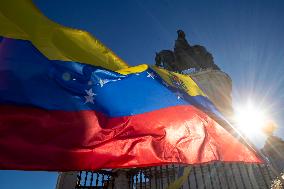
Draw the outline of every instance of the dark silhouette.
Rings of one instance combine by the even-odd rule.
[[[156,53],[155,61],[157,66],[162,67],[168,70],[177,72],[181,72],[192,68],[196,70],[197,71],[204,69],[209,69],[220,70],[220,68],[215,64],[213,60],[213,56],[207,51],[205,47],[199,45],[189,46],[191,45],[187,42],[185,33],[181,30],[177,31],[178,36],[175,42],[174,51],[168,50],[163,50],[158,53]]]

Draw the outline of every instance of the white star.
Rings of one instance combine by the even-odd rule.
[[[151,73],[147,72],[148,73],[147,77],[151,77],[153,80],[155,77],[154,73],[150,72]]]
[[[101,79],[99,79],[99,83],[102,88],[105,83],[102,79]]]
[[[97,94],[93,93],[92,88],[88,89],[90,90],[85,90],[85,91],[87,94],[88,95],[83,97],[85,97],[85,104],[89,102],[93,104],[94,104],[94,103],[93,99],[94,101],[94,96]]]
[[[141,74],[137,73],[135,75],[139,76]]]
[[[94,100],[93,102],[94,98],[93,96],[84,96],[85,98],[85,104],[89,102],[93,104],[94,104]]]
[[[179,99],[183,98],[183,94],[179,92],[177,92],[175,93],[178,99]]]
[[[122,79],[120,78],[116,79],[120,81]]]
[[[98,79],[99,81],[100,86],[103,87],[104,85],[105,84],[109,82],[110,81],[106,79],[102,80],[104,79]]]
[[[85,90],[85,92],[86,92],[88,96],[92,96],[97,95],[93,93],[92,88],[88,89],[90,90]]]

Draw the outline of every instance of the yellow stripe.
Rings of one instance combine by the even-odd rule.
[[[176,87],[178,87],[183,90],[191,96],[198,96],[196,95],[206,96],[205,94],[191,78],[190,76],[168,71],[164,69],[160,68],[156,66],[152,66],[152,67],[162,78],[165,81],[170,85]],[[178,83],[180,85],[178,85],[174,83]]]
[[[142,72],[148,69],[148,65],[144,64],[140,65],[137,66],[131,67],[124,69],[122,69],[115,72],[117,72],[124,75],[136,73]]]
[[[52,60],[73,61],[90,64],[103,67],[112,70],[117,70],[129,67],[124,61],[117,57],[114,53],[95,38],[85,31],[68,28],[60,25],[50,20],[41,13],[33,4],[30,0],[5,0],[0,2],[0,36],[28,40],[32,42],[46,57]]]

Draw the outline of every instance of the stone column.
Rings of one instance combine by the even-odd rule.
[[[74,189],[76,187],[77,177],[77,172],[61,172],[61,174],[60,172],[57,180],[56,189]]]
[[[115,177],[114,184],[114,189],[129,189],[129,180],[127,176],[127,171],[122,169],[118,169],[115,171],[117,176]]]
[[[191,74],[190,75],[197,83],[222,114],[229,120],[231,119],[233,114],[232,103],[232,99],[231,95],[232,91],[232,81],[230,77],[224,72],[217,70],[207,70]]]

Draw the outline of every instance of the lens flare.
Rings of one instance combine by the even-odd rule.
[[[265,110],[265,108],[260,107],[255,104],[249,102],[244,105],[240,105],[235,107],[235,114],[234,118],[235,124],[240,131],[241,132],[246,136],[250,138],[255,138],[255,137],[263,135],[262,130],[263,126],[264,127],[268,120],[268,114]]]

